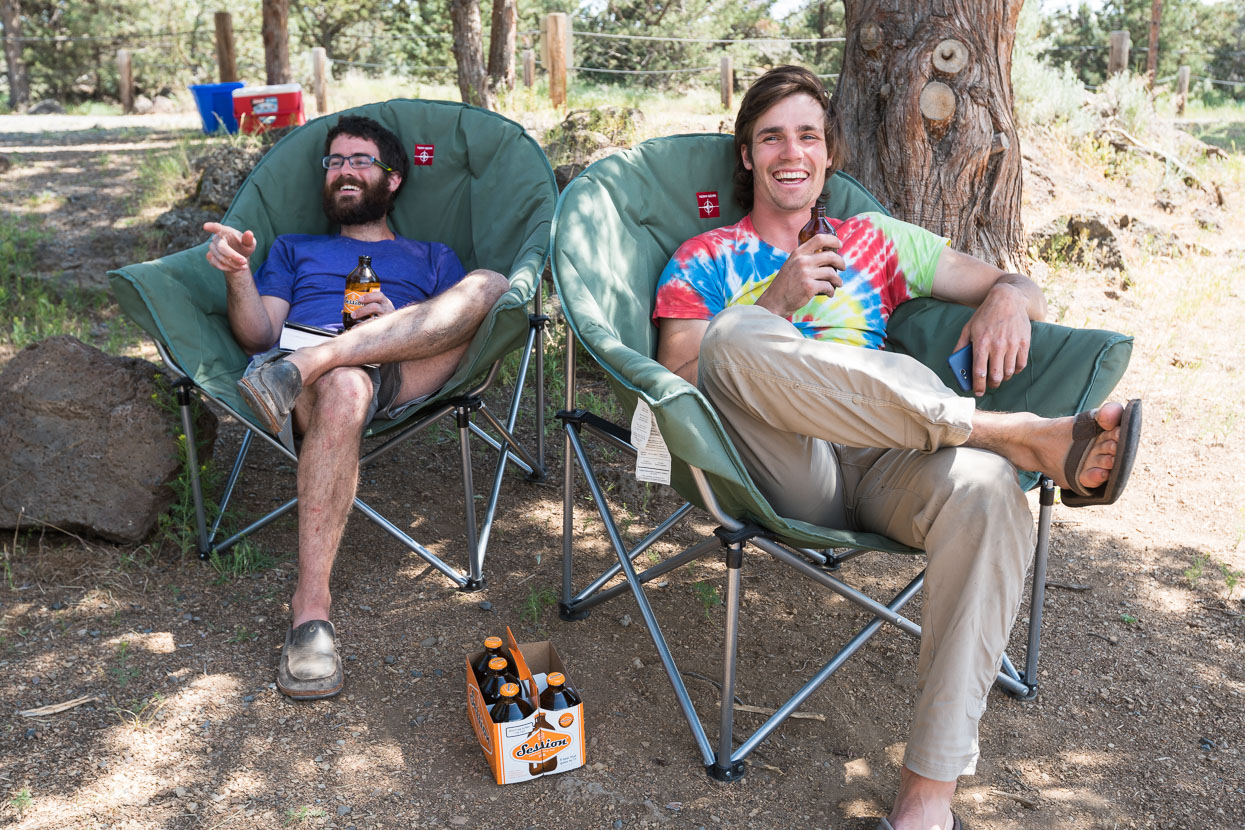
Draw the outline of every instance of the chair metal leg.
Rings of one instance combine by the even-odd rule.
[[[186,459],[195,511],[198,558],[206,560],[210,555],[209,539],[206,528],[205,510],[197,457],[196,437],[191,409],[191,390],[193,382],[183,377],[175,381],[177,400],[180,411],[185,439]]]
[[[468,590],[468,579],[455,570],[408,535],[365,502],[356,497],[353,502],[354,507],[392,536],[450,579],[462,589]]]
[[[1049,553],[1049,545],[1054,499],[1054,483],[1050,478],[1043,476],[1040,482],[1038,536],[1034,559],[1025,668],[1019,679],[1024,683],[1025,689],[1023,693],[1012,693],[1021,700],[1032,700],[1037,696],[1038,682],[1038,664],[1046,578]]]
[[[213,543],[216,537],[232,496],[233,491],[240,476],[242,468],[249,451],[254,435],[253,431],[246,430],[242,440],[223,492],[216,517],[208,536],[209,546]]]
[[[486,587],[482,572],[482,564],[477,537],[470,445],[470,407],[463,405],[456,407],[455,414],[460,437],[462,476],[464,495],[464,506],[466,537],[468,558],[468,574],[466,582],[460,586],[465,591],[479,591]]]
[[[743,760],[732,760],[733,748],[733,729],[740,591],[740,581],[743,556],[743,541],[735,541],[726,545],[727,584],[722,687],[720,706],[720,723],[717,754],[714,763],[706,766],[707,773],[717,781],[728,782],[737,780],[745,774],[746,768]]]

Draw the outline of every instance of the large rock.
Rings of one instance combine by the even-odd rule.
[[[217,209],[222,213],[227,209],[241,185],[264,154],[264,149],[242,147],[226,143],[211,148],[193,160],[192,167],[201,174],[198,185],[191,202],[203,209]],[[308,167],[313,161],[318,163],[318,159],[308,159]]]
[[[0,373],[0,528],[47,526],[124,543],[138,543],[145,539],[174,497],[170,485],[181,469],[174,429],[180,431],[156,383],[157,368],[142,359],[112,357],[69,336],[55,336],[20,351]],[[211,447],[217,419],[204,410],[197,429],[200,447]]]

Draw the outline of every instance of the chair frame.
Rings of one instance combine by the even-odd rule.
[[[528,313],[529,327],[504,424],[490,409],[482,397],[495,381],[506,355],[494,362],[485,377],[465,394],[438,401],[425,412],[418,412],[376,435],[385,435],[383,442],[360,457],[360,467],[378,458],[401,442],[446,417],[454,417],[459,435],[467,549],[466,571],[456,570],[355,495],[353,507],[468,593],[488,587],[483,568],[498,503],[503,475],[509,463],[515,464],[529,481],[542,481],[546,478],[544,424],[544,331],[549,318],[541,313],[543,287],[538,279],[533,302],[534,312]],[[298,455],[229,405],[197,386],[191,377],[181,369],[161,342],[153,340],[164,364],[178,376],[174,382],[186,441],[187,462],[195,512],[197,549],[202,561],[223,553],[249,535],[268,525],[297,506],[298,497],[291,499],[219,542],[222,521],[256,435],[297,464]],[[247,428],[223,489],[220,506],[210,528],[199,474],[191,402],[191,390],[238,419]],[[481,525],[477,523],[470,440],[473,434],[497,452],[497,461]],[[514,433],[533,353],[535,354],[536,444],[534,456],[517,439]],[[478,413],[499,436],[493,437],[471,418]]]
[[[924,569],[887,603],[880,603],[835,576],[843,564],[871,549],[849,549],[843,554],[784,545],[768,530],[729,515],[720,505],[703,470],[690,468],[700,498],[711,518],[719,524],[712,536],[638,573],[633,560],[671,530],[695,508],[687,501],[632,547],[627,547],[614,521],[586,450],[585,435],[634,457],[638,450],[631,442],[630,430],[576,407],[575,335],[568,325],[566,353],[566,407],[556,415],[563,423],[564,443],[562,584],[561,617],[565,621],[585,620],[593,607],[625,592],[633,594],[709,776],[724,783],[740,779],[746,772],[745,759],[886,623],[919,640],[922,628],[899,612],[924,586]],[[734,747],[734,697],[739,619],[740,585],[744,548],[748,544],[869,612],[875,616],[738,747]],[[644,590],[645,583],[717,550],[722,551],[727,569],[719,728],[717,747],[711,743]],[[1039,513],[1024,669],[1019,671],[1005,654],[995,682],[1014,698],[1031,701],[1037,694],[1037,669],[1054,489],[1053,481],[1043,475],[1039,481]],[[573,586],[575,467],[582,470],[617,561],[581,590]],[[626,582],[605,587],[621,571]]]

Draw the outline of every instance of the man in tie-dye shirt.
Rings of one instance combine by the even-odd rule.
[[[1017,611],[1035,536],[1027,499],[1018,484],[1016,468],[1044,472],[1063,488],[1065,504],[1109,503],[1120,495],[1140,429],[1140,402],[1110,403],[1075,420],[983,411],[945,386],[933,372],[910,357],[882,351],[890,313],[910,297],[929,296],[977,308],[956,346],[974,345],[973,390],[978,397],[1026,366],[1032,321],[1044,318],[1046,303],[1034,282],[950,249],[942,237],[875,212],[830,222],[834,231],[799,244],[797,237],[828,177],[844,160],[846,147],[829,95],[814,74],[790,65],[766,72],[746,93],[736,123],[735,199],[749,212],[739,223],[697,236],[679,248],[659,280],[654,318],[659,328],[657,360],[707,394],[759,488],[779,514],[818,525],[883,534],[928,553],[917,701],[893,810],[879,823],[880,830],[947,830],[960,825],[950,810],[958,776],[975,772],[978,725]]]

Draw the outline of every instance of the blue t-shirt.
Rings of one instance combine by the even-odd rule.
[[[453,249],[440,243],[417,241],[398,236],[392,240],[366,242],[340,236],[288,234],[277,237],[265,261],[254,277],[260,295],[277,297],[291,303],[287,318],[291,322],[331,329],[340,329],[346,277],[357,265],[360,254],[372,256],[372,268],[378,276],[382,291],[396,309],[431,298],[451,287],[464,277],[464,269]]]

